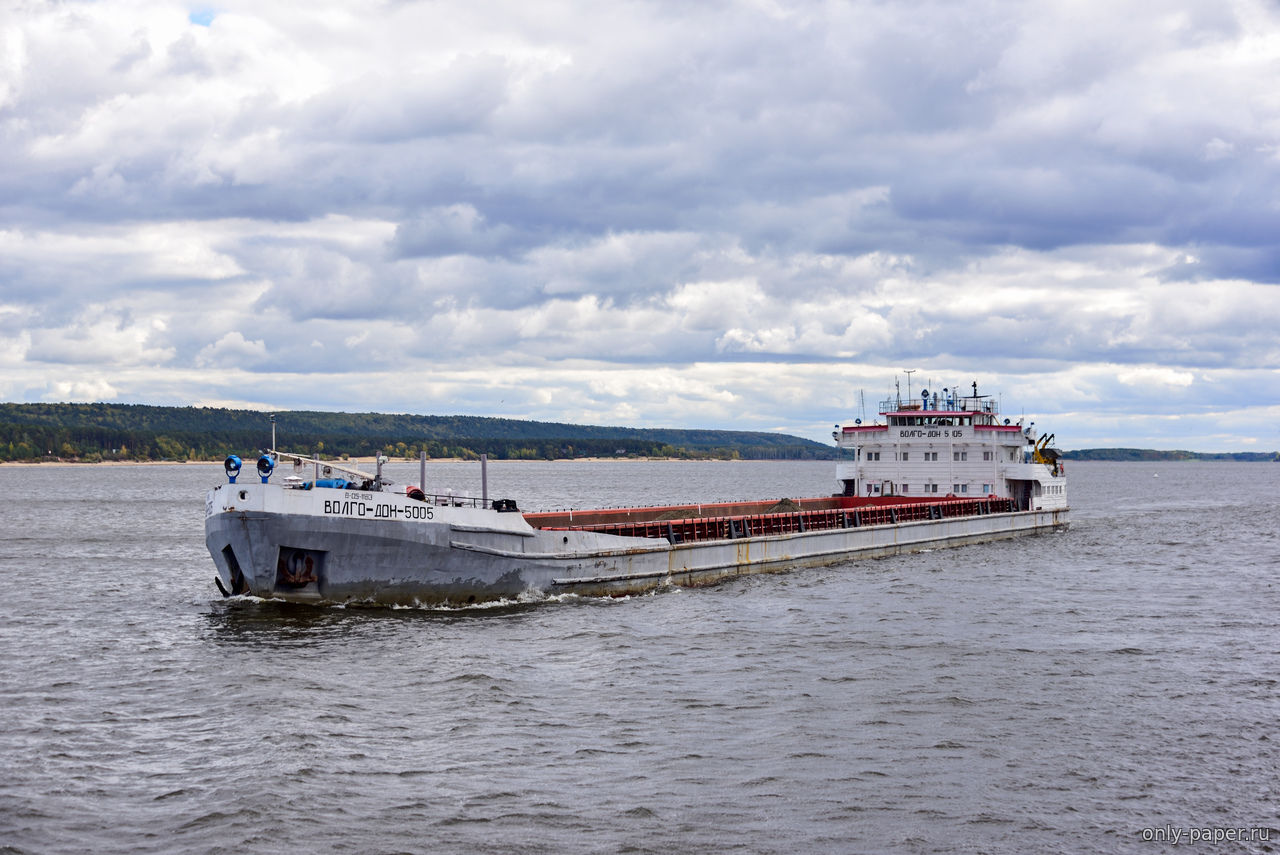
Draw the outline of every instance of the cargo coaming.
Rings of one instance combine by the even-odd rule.
[[[881,405],[886,424],[837,429],[836,442],[854,457],[837,467],[842,493],[825,498],[522,514],[512,502],[425,495],[417,486],[393,493],[380,476],[357,483],[319,479],[320,460],[292,457],[318,469],[313,482],[268,483],[274,458],[259,463],[261,483],[226,483],[206,497],[206,539],[223,592],[302,602],[362,602],[388,604],[460,604],[570,593],[586,596],[623,596],[671,586],[701,586],[744,574],[775,572],[1063,530],[1068,524],[1064,471],[1056,453],[1030,429],[998,423],[995,408],[975,387],[971,397]],[[989,489],[984,495],[963,495],[980,484]],[[956,487],[936,497],[939,482]]]

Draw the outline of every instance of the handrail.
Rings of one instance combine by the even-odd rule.
[[[975,399],[971,397],[965,397],[953,398],[949,405],[940,399],[936,407],[932,406],[932,400],[927,408],[921,406],[923,399],[912,400],[892,399],[883,400],[879,404],[879,413],[884,414],[903,412],[927,412],[950,413],[954,412],[967,413],[985,413],[996,414],[998,410],[995,402],[984,397]]]
[[[325,461],[316,457],[280,451],[273,448],[268,450],[268,454],[275,455],[278,459],[291,460],[296,467],[314,466],[318,468],[342,472],[369,481],[374,481],[379,476],[364,471],[354,467],[341,464],[335,461]],[[383,477],[380,482],[384,487],[393,484],[393,481]]]
[[[461,496],[446,494],[425,494],[425,500],[437,506],[466,507],[473,507],[482,508],[487,506],[484,499],[480,497]]]

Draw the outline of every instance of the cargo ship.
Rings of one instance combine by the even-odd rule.
[[[459,605],[560,595],[625,596],[665,588],[709,585],[744,574],[775,572],[1058,531],[1069,526],[1065,468],[1051,436],[1001,417],[994,399],[979,394],[976,382],[966,396],[952,389],[882,401],[879,420],[838,425],[832,435],[844,458],[836,463],[837,492],[822,497],[587,510],[524,512],[513,499],[436,495],[419,485],[397,486],[383,477],[380,459],[375,473],[270,449],[256,461],[258,481],[240,481],[242,461],[233,455],[224,462],[228,480],[206,496],[206,540],[223,594],[312,603]],[[295,474],[279,477],[277,464],[292,462]]]

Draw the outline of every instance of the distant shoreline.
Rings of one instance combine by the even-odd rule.
[[[135,460],[83,461],[58,459],[54,460],[0,461],[0,467],[59,467],[96,466],[117,467],[128,466],[223,465],[223,459],[209,460]],[[666,461],[689,462],[738,463],[753,461],[738,459],[659,457],[581,457],[548,459],[506,459],[492,458],[487,462],[509,464],[559,462],[659,462]],[[321,460],[322,465],[375,467],[376,463],[370,457],[344,460]],[[453,458],[428,458],[426,463],[469,463],[480,464],[478,459]],[[386,464],[420,463],[419,458],[406,458],[392,457],[385,460]],[[775,462],[826,462],[809,459],[797,459],[792,461],[780,460]],[[257,458],[243,458],[247,461]]]

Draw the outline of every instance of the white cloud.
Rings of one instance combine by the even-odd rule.
[[[109,401],[117,397],[119,393],[111,384],[99,377],[73,380],[54,380],[49,385],[48,391],[41,396],[43,400],[68,403],[85,403]]]
[[[231,331],[224,335],[214,343],[202,348],[195,358],[195,365],[213,367],[241,366],[250,367],[266,358],[267,350],[263,340],[247,340],[240,331]]]
[[[1117,380],[1126,385],[1147,388],[1154,386],[1169,387],[1185,387],[1191,385],[1194,381],[1194,375],[1190,372],[1180,371],[1154,366],[1135,366],[1121,370],[1117,374]]]
[[[101,305],[90,305],[69,325],[62,328],[37,330],[31,334],[31,344],[26,353],[27,361],[50,363],[57,366],[85,366],[102,365],[135,366],[140,364],[157,365],[169,361],[174,354],[173,349],[162,344],[166,327],[165,319],[159,316],[137,317],[126,311],[114,310]],[[49,369],[55,373],[66,371],[65,367]]]

